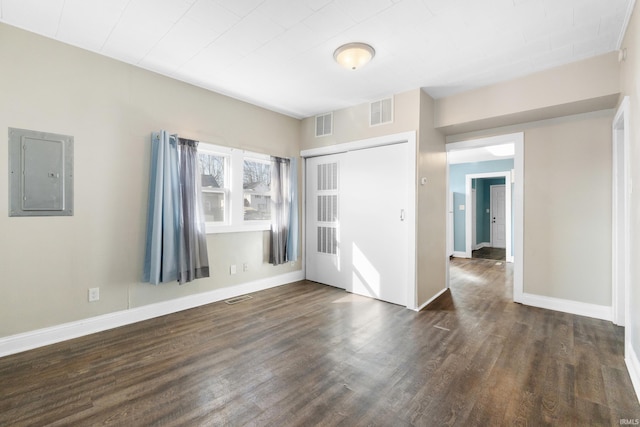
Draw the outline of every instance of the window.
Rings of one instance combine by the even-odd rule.
[[[205,218],[205,222],[226,223],[228,216],[227,208],[229,203],[228,179],[226,175],[228,168],[228,157],[217,153],[199,149],[199,163],[201,176],[202,198]]]
[[[202,197],[207,233],[266,230],[270,229],[271,211],[271,168],[270,157],[266,155],[213,145],[201,142],[198,147],[202,192]]]
[[[248,158],[245,158],[243,166],[244,218],[245,221],[270,220],[271,216],[270,209],[271,199],[270,194],[271,188],[271,166],[270,161],[257,160]]]

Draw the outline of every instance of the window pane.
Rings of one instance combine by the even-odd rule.
[[[205,222],[224,222],[224,201],[225,197],[224,193],[216,193],[203,191],[202,196],[203,194],[203,205],[205,220]]]
[[[225,158],[221,156],[203,153],[199,153],[199,160],[202,180],[201,184],[203,189],[208,188],[225,188]]]
[[[270,201],[271,167],[269,162],[265,162],[250,160],[244,160],[243,177],[244,201],[244,220],[270,220]]]
[[[249,192],[244,192],[244,220],[271,220],[270,205],[270,195],[266,194],[256,194]]]
[[[225,222],[225,196],[226,192],[212,191],[225,188],[225,157],[206,153],[199,153],[199,162],[201,175],[202,197],[205,219],[206,222]]]

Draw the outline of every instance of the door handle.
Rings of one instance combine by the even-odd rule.
[[[400,221],[404,221],[405,219],[405,211],[406,210],[402,209],[400,211]]]

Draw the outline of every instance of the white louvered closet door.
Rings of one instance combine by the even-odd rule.
[[[408,294],[413,285],[409,280],[409,246],[408,223],[415,220],[413,213],[409,211],[409,186],[413,181],[409,180],[409,150],[407,142],[306,159],[306,277],[310,280],[344,289],[350,292],[401,305],[407,305]]]
[[[306,170],[306,277],[310,280],[344,289],[345,285],[341,276],[340,261],[340,209],[339,202],[340,180],[340,155],[330,155],[306,159]]]

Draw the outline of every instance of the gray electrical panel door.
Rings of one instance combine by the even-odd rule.
[[[69,136],[19,129],[9,128],[9,134],[10,216],[68,216],[73,214],[73,137]]]

